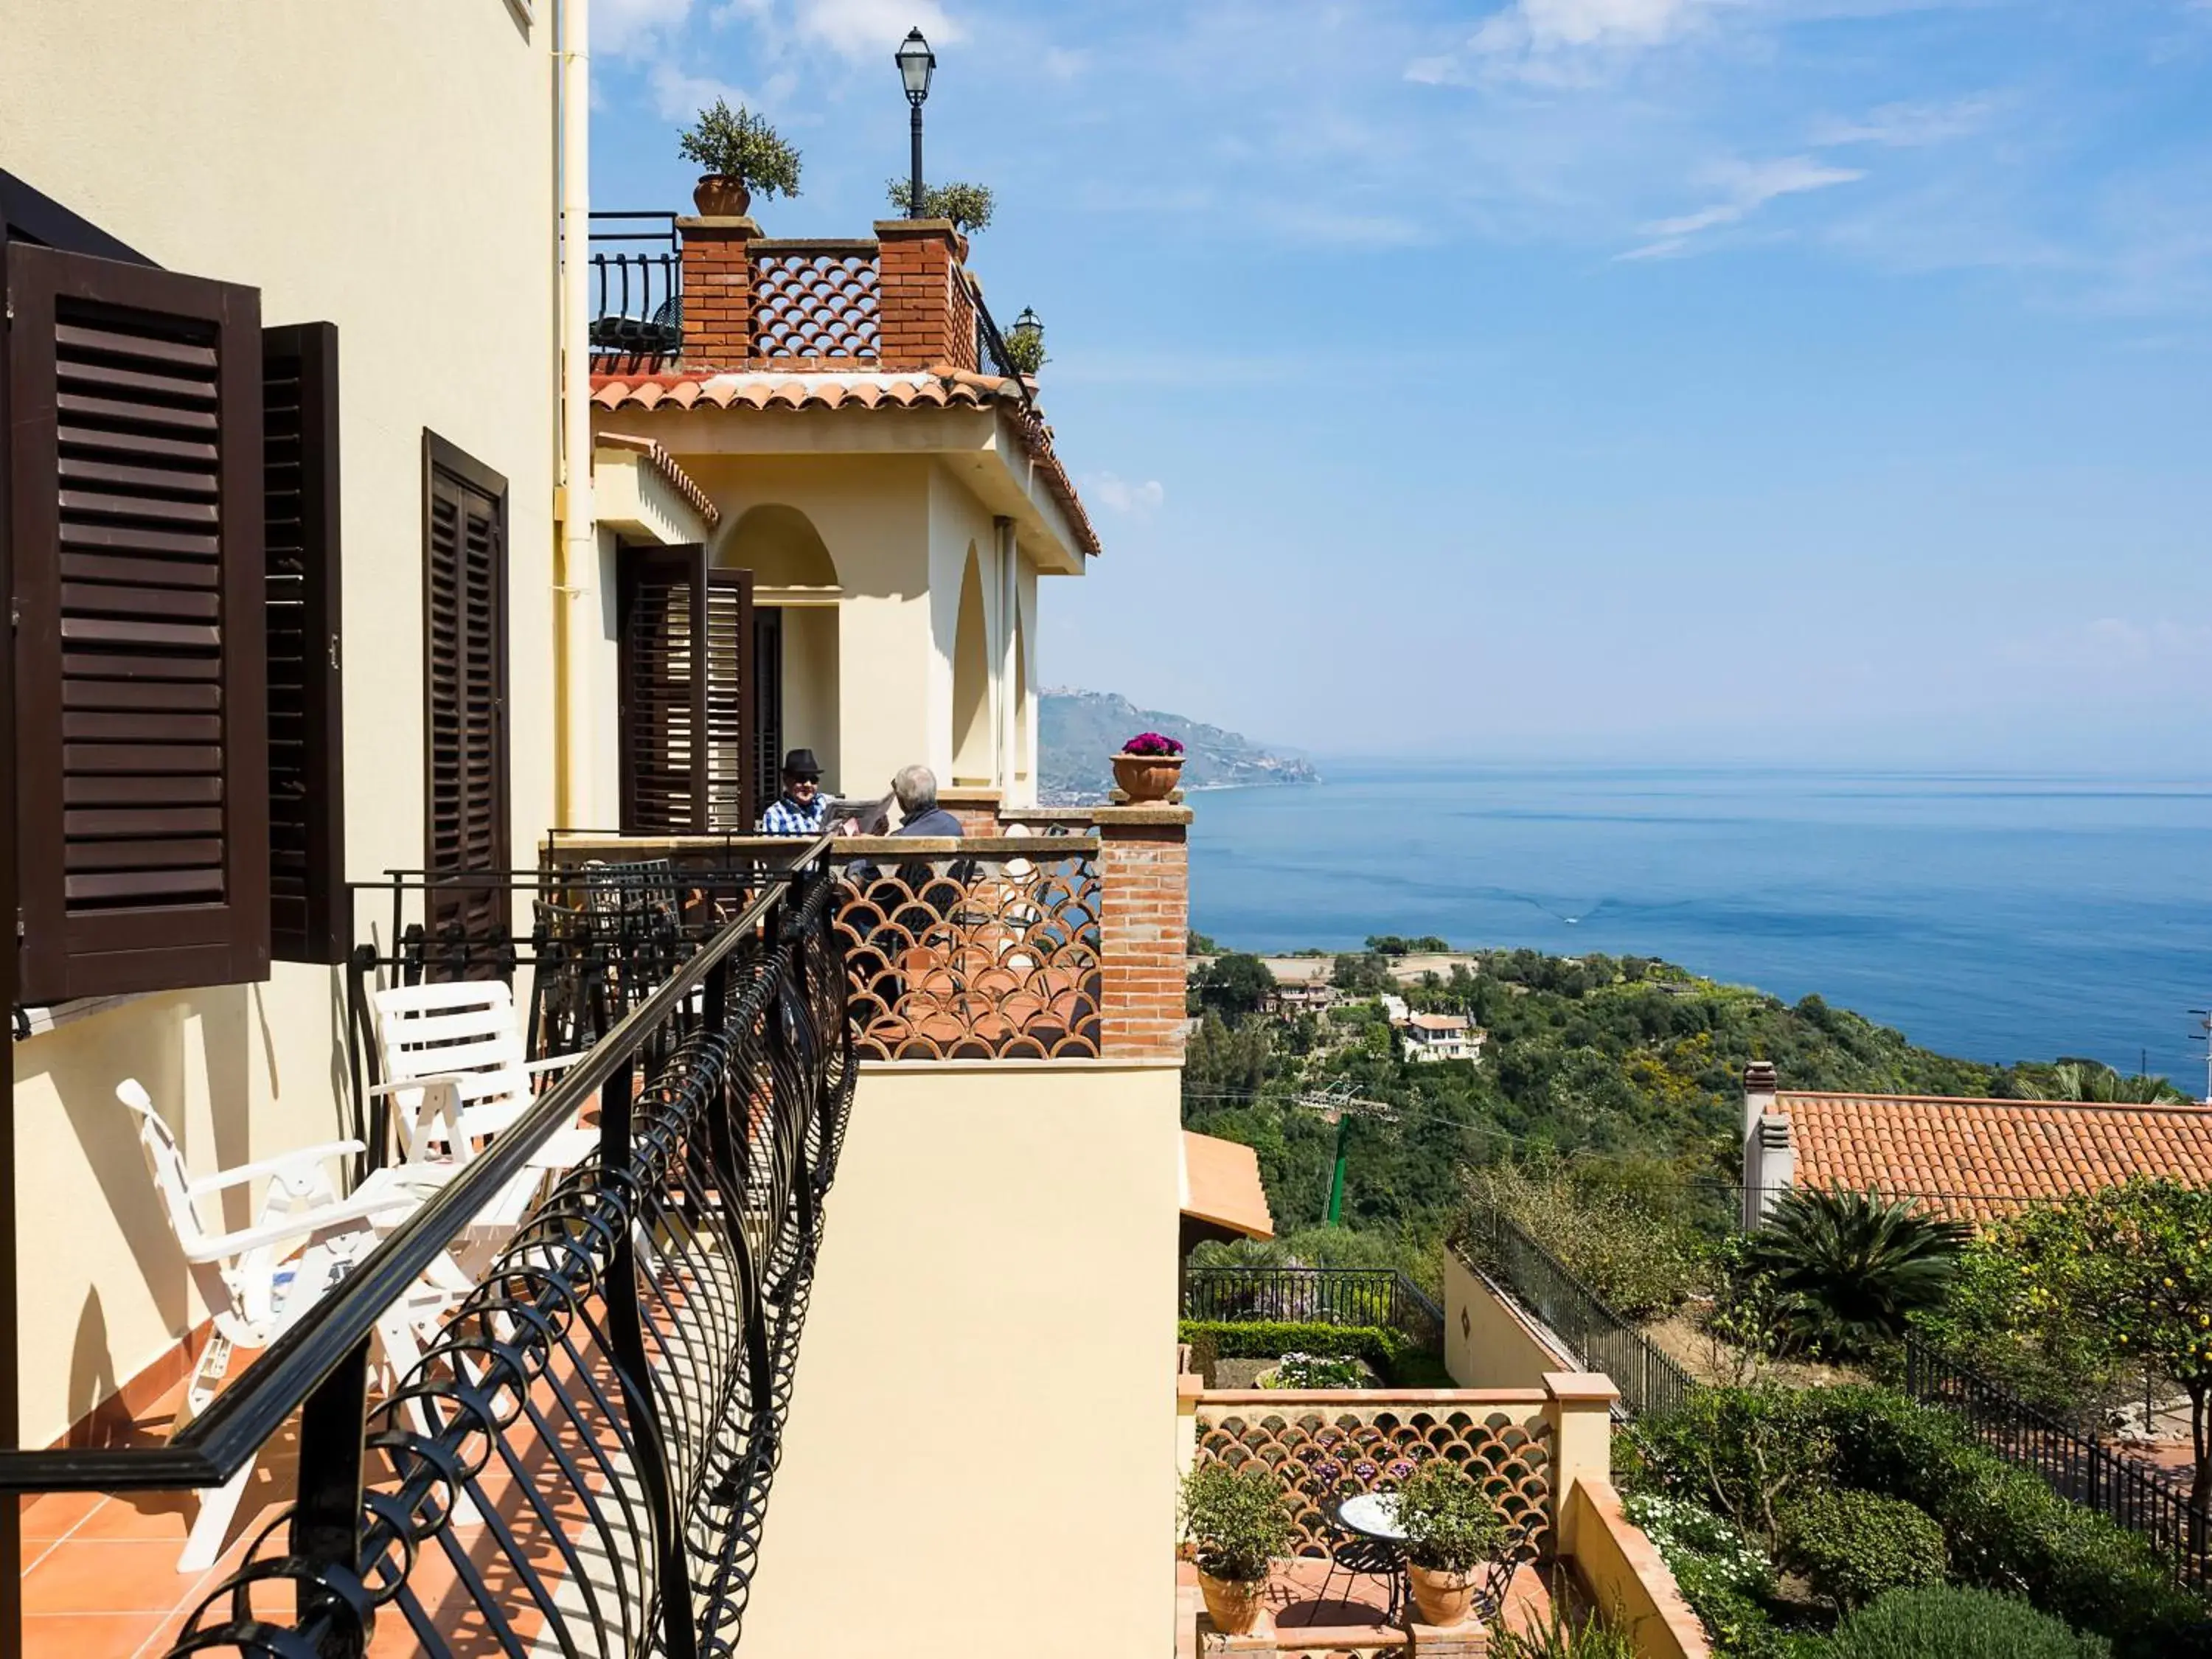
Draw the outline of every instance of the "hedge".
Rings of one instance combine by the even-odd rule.
[[[2021,1600],[1982,1589],[1941,1587],[1893,1591],[1842,1621],[1825,1646],[1833,1659],[2107,1659],[2112,1650],[2101,1637],[2080,1634]]]
[[[1453,1387],[1437,1357],[1403,1334],[1384,1328],[1294,1322],[1180,1321],[1177,1341],[1194,1345],[1194,1360],[1203,1369],[1206,1352],[1218,1358],[1275,1358],[1291,1352],[1353,1356],[1364,1361],[1389,1385],[1400,1387]]]
[[[1918,1505],[1942,1528],[1954,1578],[1967,1584],[2017,1595],[2075,1628],[2107,1636],[2122,1659],[2197,1659],[2212,1655],[2212,1631],[2204,1605],[2173,1583],[2167,1566],[2144,1538],[2055,1493],[2041,1479],[1978,1445],[1956,1418],[1889,1389],[1855,1385],[1809,1390],[1702,1389],[1680,1407],[1646,1418],[1636,1429],[1652,1476],[1683,1497],[1714,1504],[1756,1527],[1754,1492],[1787,1474],[1781,1489],[1800,1494],[1814,1482],[1881,1494]]]

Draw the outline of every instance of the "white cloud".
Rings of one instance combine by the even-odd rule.
[[[1136,483],[1125,480],[1110,472],[1102,472],[1092,477],[1085,484],[1086,493],[1103,507],[1118,514],[1144,515],[1157,510],[1164,503],[1164,486],[1157,479]]]
[[[848,58],[864,58],[880,52],[888,62],[910,28],[920,27],[934,46],[963,38],[963,29],[933,0],[798,0],[795,27],[799,36],[822,44]]]
[[[1866,175],[1862,171],[1830,166],[1808,156],[1796,156],[1756,163],[1734,162],[1714,172],[1715,181],[1725,189],[1724,199],[1685,215],[1656,221],[1641,227],[1644,235],[1655,239],[1617,257],[1626,261],[1671,257],[1686,251],[1690,240],[1704,232],[1741,222],[1767,203],[1783,196],[1802,193],[1860,180]]]
[[[590,47],[593,52],[617,56],[643,53],[670,32],[680,29],[689,17],[693,0],[599,0],[592,12]]]
[[[1512,3],[1486,18],[1467,43],[1466,52],[1480,73],[1510,75],[1540,82],[1572,84],[1593,79],[1601,67],[1644,50],[1662,46],[1697,32],[1717,13],[1747,3],[1747,0],[1512,0]],[[1413,59],[1404,70],[1407,79],[1439,85],[1468,78],[1466,62],[1458,57],[1431,57]]]
[[[673,61],[664,59],[653,64],[648,77],[655,107],[662,119],[690,122],[701,109],[710,106],[719,98],[735,106],[754,102],[742,89],[714,77],[691,75]]]
[[[1882,105],[1856,121],[1828,120],[1815,125],[1809,142],[1820,147],[1869,144],[1888,148],[1916,148],[1929,146],[1970,135],[1984,128],[1998,106],[1998,100],[1985,94],[1943,102],[1901,102]]]

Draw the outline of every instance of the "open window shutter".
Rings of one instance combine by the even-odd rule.
[[[343,714],[340,672],[340,536],[338,443],[337,335],[335,325],[319,323],[264,329],[263,336],[271,942],[276,959],[332,964],[343,963],[351,945],[351,914],[344,882]]]
[[[747,833],[754,823],[757,805],[752,584],[750,572],[709,568],[703,546],[688,545],[622,549],[618,573],[621,828],[626,835],[655,836]]]
[[[709,772],[705,830],[712,834],[744,834],[751,830],[760,805],[753,741],[757,687],[751,572],[714,568],[706,572],[707,618],[705,726]]]
[[[697,544],[670,547],[623,548],[619,555],[617,672],[619,684],[621,830],[628,835],[661,836],[703,833],[711,772],[707,732],[708,640],[705,550]]]
[[[19,621],[15,682],[21,921],[19,997],[29,1003],[260,979],[270,960],[262,515],[262,388],[258,297],[255,290],[11,241],[7,252],[13,574]]]
[[[426,866],[433,876],[507,871],[509,866],[508,740],[507,706],[506,482],[441,440],[426,434]],[[434,935],[458,927],[472,945],[490,943],[509,926],[506,893],[495,884],[458,884],[430,892],[427,909]]]
[[[757,822],[770,786],[778,781],[783,746],[782,695],[782,610],[771,605],[754,609],[752,672],[750,677],[752,742],[753,817],[748,823]]]

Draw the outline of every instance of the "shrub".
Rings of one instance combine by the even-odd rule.
[[[1629,1631],[1588,1614],[1577,1620],[1564,1613],[1558,1601],[1551,1604],[1548,1618],[1540,1624],[1530,1614],[1517,1627],[1502,1619],[1490,1630],[1487,1652],[1491,1659],[1638,1659],[1638,1648]]]
[[[948,219],[961,234],[980,231],[989,226],[995,209],[994,193],[986,185],[957,181],[940,185],[923,185],[921,218]],[[887,199],[894,212],[906,216],[912,198],[911,179],[894,179],[886,181]]]
[[[1776,1590],[1775,1570],[1766,1554],[1732,1522],[1693,1501],[1639,1492],[1626,1499],[1626,1516],[1649,1536],[1674,1575],[1684,1597],[1708,1630],[1721,1659],[1780,1659],[1784,1641],[1762,1602]]]
[[[1248,1583],[1266,1577],[1271,1560],[1288,1551],[1295,1534],[1282,1490],[1273,1472],[1258,1465],[1235,1470],[1223,1463],[1207,1462],[1193,1468],[1182,1480],[1183,1535],[1195,1545],[1199,1568],[1217,1578]]]
[[[1210,1330],[1192,1327],[1179,1334],[1178,1341],[1188,1343],[1190,1350],[1189,1364],[1191,1370],[1200,1376],[1208,1387],[1212,1387],[1219,1355],[1217,1340]]]
[[[726,177],[771,200],[779,194],[797,198],[802,165],[798,150],[779,137],[769,122],[742,106],[732,112],[725,99],[718,98],[712,107],[700,110],[696,125],[679,134],[679,152],[707,173]]]
[[[1393,1385],[1411,1386],[1401,1380],[1427,1358],[1411,1340],[1398,1332],[1381,1328],[1272,1321],[1182,1321],[1178,1327],[1178,1342],[1210,1341],[1219,1358],[1275,1358],[1295,1351],[1357,1357]]]
[[[1460,1465],[1445,1457],[1431,1457],[1420,1463],[1401,1481],[1397,1493],[1395,1516],[1406,1537],[1407,1558],[1413,1565],[1435,1571],[1463,1572],[1492,1557],[1504,1537],[1504,1524],[1487,1495]]]
[[[2081,1634],[2016,1598],[1979,1589],[1941,1587],[1894,1590],[1842,1620],[1828,1641],[1827,1652],[1833,1659],[2107,1659],[2111,1646],[2100,1637]]]
[[[1713,1279],[1712,1246],[1689,1218],[1660,1212],[1630,1192],[1583,1182],[1561,1163],[1503,1164],[1468,1175],[1466,1186],[1473,1211],[1495,1208],[1523,1229],[1608,1306],[1632,1320],[1669,1312]],[[1484,1227],[1468,1229],[1468,1243],[1479,1255],[1486,1246]]]
[[[1890,1590],[1942,1583],[1947,1568],[1946,1540],[1940,1524],[1915,1504],[1872,1492],[1847,1489],[1811,1492],[1792,1504],[1784,1518],[1786,1559],[1802,1570],[1816,1591],[1845,1610],[1862,1607]]]
[[[1811,1395],[1773,1387],[1697,1389],[1677,1409],[1648,1417],[1637,1426],[1636,1437],[1649,1476],[1668,1492],[1711,1506],[1771,1551],[1781,1544],[1779,1509],[1787,1495],[1802,1492],[1825,1477],[1833,1457],[1833,1444],[1810,1407]]]
[[[1776,1291],[1787,1334],[1834,1358],[1858,1358],[1902,1335],[1908,1316],[1941,1303],[1956,1275],[1966,1231],[1961,1224],[1917,1213],[1910,1205],[1837,1188],[1828,1191],[1795,1189],[1778,1200],[1748,1248],[1749,1263]]]
[[[1283,1354],[1264,1387],[1285,1389],[1350,1389],[1363,1387],[1366,1379],[1364,1368],[1354,1355],[1326,1355],[1294,1352]]]

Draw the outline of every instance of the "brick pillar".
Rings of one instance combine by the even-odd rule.
[[[967,243],[948,220],[901,220],[878,221],[874,225],[878,244],[878,357],[883,368],[894,370],[926,368],[945,362],[974,367],[973,313],[964,294],[956,291],[956,269],[967,258]]]
[[[1181,806],[1113,806],[1097,809],[1094,815],[1101,841],[1102,1057],[1181,1059],[1185,1018],[1188,901],[1187,831],[1192,811]]]
[[[954,787],[939,789],[938,804],[960,821],[963,836],[996,836],[1006,833],[1001,824],[1000,812],[1003,792],[993,787]]]
[[[686,369],[733,369],[744,366],[751,353],[750,241],[762,234],[759,225],[750,217],[681,217],[675,222],[682,237],[683,364]]]

